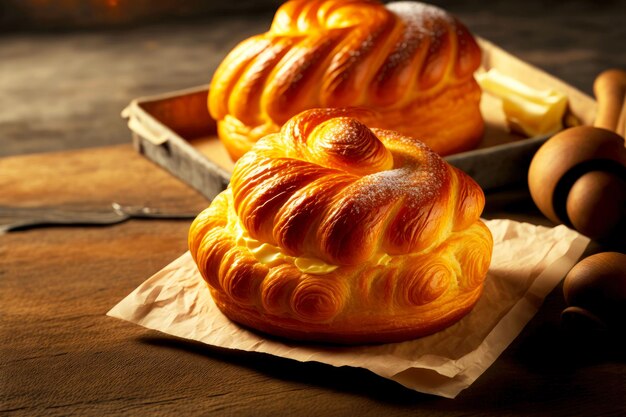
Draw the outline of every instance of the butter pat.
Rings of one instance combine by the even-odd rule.
[[[339,266],[329,264],[319,259],[315,258],[302,257],[298,257],[294,259],[294,264],[301,272],[316,275],[320,275],[327,274],[336,270]]]
[[[246,247],[259,263],[269,266],[275,266],[283,262],[288,262],[294,264],[301,272],[316,275],[322,275],[330,273],[337,269],[339,266],[329,264],[317,258],[301,257],[294,257],[284,254],[279,247],[266,243],[257,240],[248,235],[239,222],[234,224],[237,235],[237,243],[242,246]]]
[[[310,257],[295,257],[284,254],[279,247],[259,241],[251,237],[244,229],[238,220],[234,224],[234,229],[236,233],[238,245],[246,247],[259,263],[269,266],[275,266],[283,262],[292,263],[300,272],[315,275],[324,275],[332,272],[340,267],[337,265],[329,264],[318,258]],[[391,262],[392,257],[385,253],[379,253],[372,260],[372,264],[385,266]]]
[[[543,90],[534,89],[519,81],[503,74],[495,69],[491,69],[485,73],[477,74],[476,78],[482,90],[501,99],[503,109],[507,122],[512,130],[530,137],[553,134],[563,129],[563,118],[567,105],[567,95],[553,89]]]
[[[275,265],[280,262],[286,259],[286,256],[276,247],[272,245],[265,243],[261,243],[257,241],[247,237],[244,241],[247,247],[253,255],[260,263],[268,265]]]

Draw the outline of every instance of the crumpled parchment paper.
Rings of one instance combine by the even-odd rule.
[[[271,339],[239,327],[224,316],[213,302],[208,289],[188,251],[142,284],[106,314],[176,336],[226,348],[265,353],[301,361],[316,361],[335,366],[362,367],[417,391],[453,398],[470,385],[488,368],[514,339],[535,314],[548,294],[560,281],[580,257],[588,243],[587,238],[563,226],[549,228],[507,220],[491,220],[486,222],[494,237],[494,251],[483,294],[475,307],[468,315],[451,327],[430,336],[407,342],[371,346],[344,347],[340,346],[324,346]]]

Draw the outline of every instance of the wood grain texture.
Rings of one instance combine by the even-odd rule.
[[[134,288],[186,250],[187,221],[131,221],[111,227],[49,228],[0,235],[0,411],[9,415],[245,415],[264,416],[293,415],[418,415],[433,416],[477,415],[615,415],[624,410],[625,375],[624,348],[605,339],[575,340],[561,332],[557,316],[564,303],[556,291],[521,335],[477,382],[454,401],[417,393],[361,369],[340,368],[314,363],[300,363],[267,355],[224,350],[172,337],[105,316],[107,311]],[[95,205],[115,199],[134,204],[149,202],[160,207],[202,209],[207,201],[134,152],[128,145],[0,159],[0,204],[76,204]]]
[[[559,314],[565,305],[558,287],[518,338],[476,382],[453,401],[416,393],[361,369],[341,368],[219,349],[165,335],[104,316],[108,310],[143,281],[185,251],[188,221],[131,221],[111,227],[50,228],[0,235],[0,415],[241,415],[268,416],[297,415],[428,416],[623,415],[626,409],[626,347],[607,337],[574,338],[560,329]],[[134,98],[207,83],[222,57],[239,41],[268,28],[272,13],[262,15],[221,17],[116,30],[3,33],[0,44],[0,156],[130,142],[130,133],[118,113]],[[460,17],[474,32],[590,94],[594,75],[608,67],[626,67],[623,52],[625,2],[582,0],[563,2],[494,2],[487,7],[477,0],[455,1],[435,1]],[[207,204],[203,198],[124,146],[0,159],[0,204],[33,205],[45,204],[98,206],[116,199],[128,204],[147,204],[198,211]],[[486,217],[504,217],[547,224],[526,193],[488,198]]]

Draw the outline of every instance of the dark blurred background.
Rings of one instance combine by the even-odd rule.
[[[209,83],[213,72],[221,60],[236,43],[269,27],[274,11],[283,2],[276,0],[251,1],[97,0],[0,0],[0,156],[130,142],[130,134],[120,114],[125,105],[135,98]],[[594,0],[552,1],[535,0],[515,1],[442,0],[431,2],[455,14],[475,33],[589,94],[594,78],[601,70],[612,67],[626,68],[626,1],[600,1]]]
[[[243,13],[253,13],[273,10],[281,4],[280,0],[240,0],[230,1],[198,0],[53,0],[1,0],[0,19],[2,30],[63,30],[128,27],[150,23],[180,21],[224,14]]]

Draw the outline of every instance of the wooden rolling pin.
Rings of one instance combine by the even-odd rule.
[[[556,223],[563,223],[594,239],[605,239],[624,233],[626,222],[626,150],[623,136],[626,122],[626,71],[611,69],[600,74],[593,85],[598,103],[598,110],[594,126],[581,126],[567,129],[553,136],[537,151],[529,167],[528,182],[532,198],[539,209],[550,219]]]

